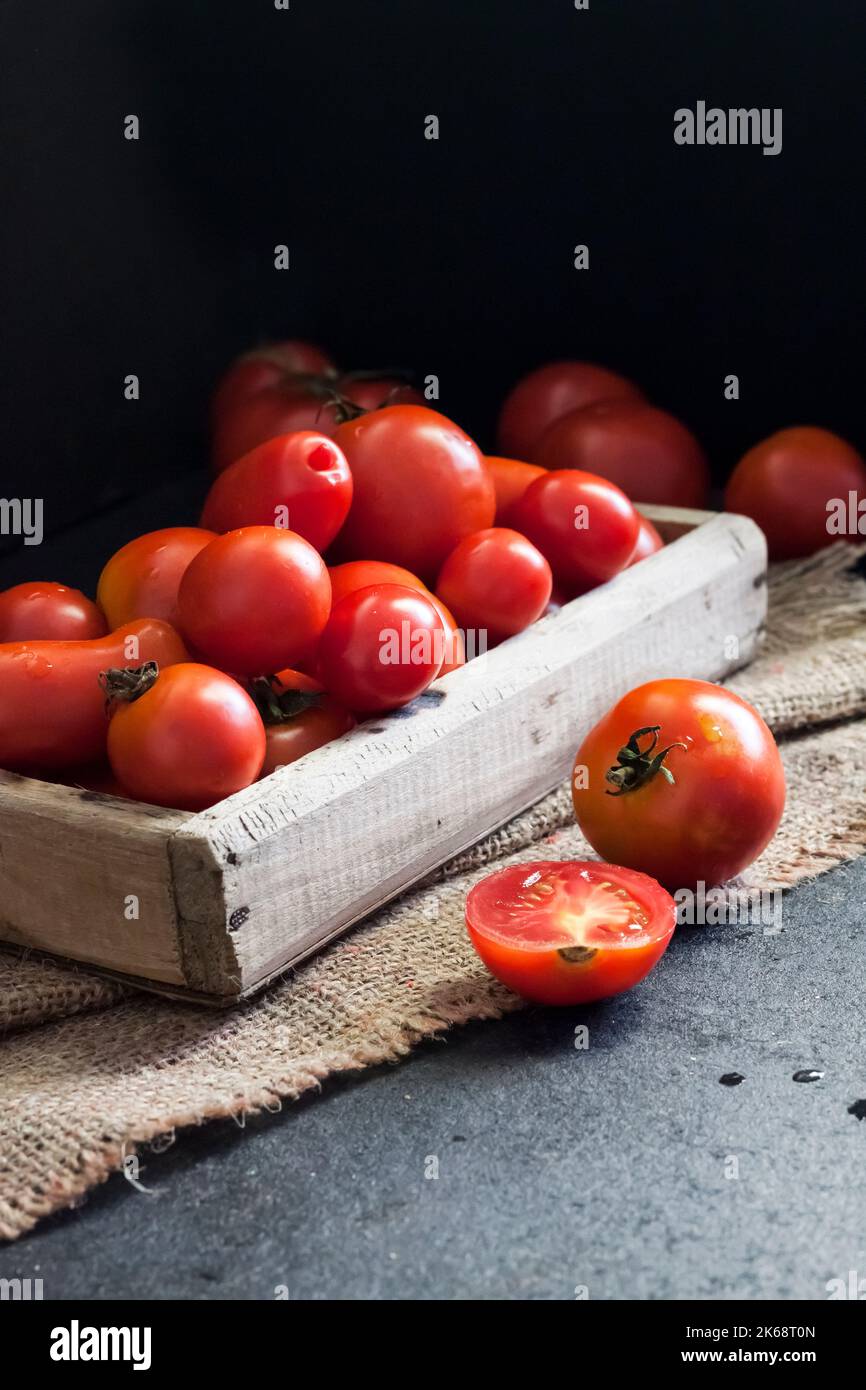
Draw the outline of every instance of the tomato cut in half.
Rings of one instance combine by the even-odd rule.
[[[468,893],[466,919],[471,941],[485,965],[500,982],[531,1002],[572,1006],[610,997],[630,989],[647,975],[667,948],[676,924],[676,906],[672,897],[652,878],[633,870],[594,861],[543,861],[513,865],[487,875]]]

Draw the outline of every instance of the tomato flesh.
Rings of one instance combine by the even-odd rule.
[[[502,983],[526,999],[543,1004],[574,1005],[611,997],[631,988],[648,974],[666,949],[676,925],[676,905],[668,893],[651,878],[626,868],[590,861],[545,861],[508,866],[485,877],[468,893],[465,918],[473,945],[486,966]]]

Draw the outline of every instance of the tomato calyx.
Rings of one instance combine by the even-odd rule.
[[[638,789],[652,780],[660,772],[671,785],[675,785],[675,779],[669,768],[664,764],[664,760],[673,748],[681,748],[687,751],[687,746],[680,742],[673,743],[658,752],[655,751],[661,726],[645,726],[633,732],[625,745],[617,753],[617,763],[605,773],[605,779],[618,789],[614,791],[606,790],[606,795],[619,796]],[[641,749],[640,740],[646,736],[651,736],[649,745]]]
[[[138,667],[112,668],[99,673],[99,683],[106,696],[106,710],[119,702],[132,703],[148,692],[154,685],[159,675],[159,664],[155,661],[149,661]]]
[[[323,692],[285,688],[276,676],[254,677],[248,682],[249,692],[265,724],[273,726],[287,723],[308,709],[319,704],[322,698]]]

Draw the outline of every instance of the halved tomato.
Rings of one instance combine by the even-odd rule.
[[[543,1004],[576,1005],[610,997],[630,989],[647,975],[665,951],[676,926],[675,900],[653,879],[636,871],[593,861],[542,861],[513,865],[487,875],[468,894],[465,917],[472,943],[485,965],[499,981],[528,1000]]]

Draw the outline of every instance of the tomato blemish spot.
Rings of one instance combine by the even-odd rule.
[[[597,949],[579,945],[575,946],[560,948],[557,953],[561,959],[569,963],[582,964],[588,963],[597,953]]]
[[[312,450],[307,459],[308,466],[318,472],[328,471],[335,463],[335,455],[333,449],[325,443],[320,443]]]

